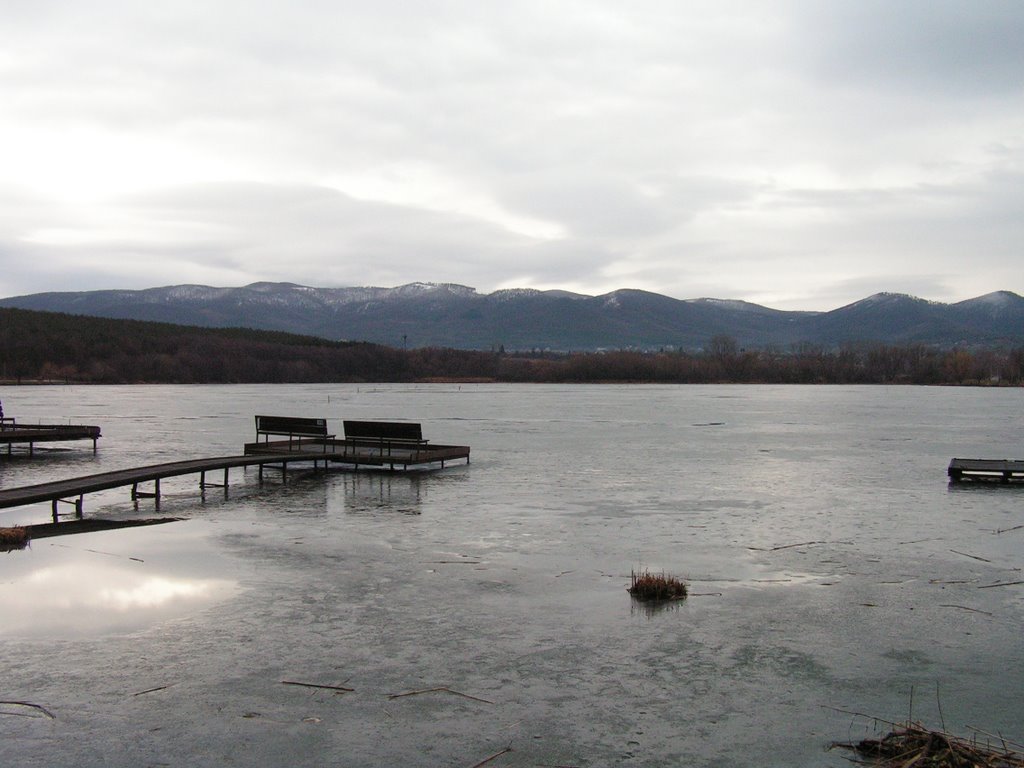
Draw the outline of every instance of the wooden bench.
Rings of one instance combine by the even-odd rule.
[[[302,438],[311,438],[321,440],[326,453],[327,439],[333,439],[336,435],[328,433],[326,419],[315,418],[255,415],[257,443],[261,435],[265,436],[266,443],[271,435],[288,437],[288,447],[290,451],[294,444],[301,445]]]
[[[391,455],[393,447],[417,450],[427,446],[428,440],[423,439],[421,424],[408,422],[362,421],[344,420],[345,440],[347,444],[381,448],[381,455]]]

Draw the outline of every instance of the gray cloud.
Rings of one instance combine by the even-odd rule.
[[[418,280],[462,282],[486,290],[518,284],[596,292],[633,286],[680,296],[715,295],[793,308],[824,308],[860,298],[858,288],[919,289],[947,301],[1002,288],[1024,292],[1017,261],[1024,179],[1023,7],[1014,2],[740,2],[697,6],[651,0],[550,5],[523,0],[497,5],[455,0],[421,3],[192,1],[147,7],[97,0],[8,3],[0,42],[0,161],[8,186],[0,191],[0,295],[55,289],[195,282],[234,284],[266,279],[316,284],[392,284]]]
[[[1024,85],[1024,15],[1016,0],[981,0],[967,3],[956,0],[909,0],[897,3],[875,0],[840,2],[807,2],[800,17],[803,31],[808,37],[810,55],[819,72],[839,82],[853,82],[876,88],[922,92],[972,100],[1018,93]]]

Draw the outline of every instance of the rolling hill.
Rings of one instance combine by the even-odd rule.
[[[0,299],[0,306],[110,318],[144,320],[205,327],[240,327],[287,332],[338,340],[367,341],[397,347],[448,347],[458,349],[558,350],[639,349],[702,350],[713,336],[730,336],[743,348],[789,347],[795,344],[812,344],[831,349],[848,343],[921,344],[943,348],[958,346],[1001,347],[1024,344],[1024,298],[1006,290],[948,305],[901,294],[881,293],[829,312],[796,312],[776,310],[745,302],[704,298],[681,300],[645,291],[623,289],[599,296],[527,289],[503,290],[484,295],[469,287],[453,284],[414,283],[393,288],[318,288],[286,283],[258,283],[234,288],[185,285],[146,289],[43,293]]]

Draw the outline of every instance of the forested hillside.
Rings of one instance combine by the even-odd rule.
[[[622,351],[572,354],[483,352],[424,347],[407,351],[364,342],[335,342],[313,337],[246,329],[212,329],[128,320],[114,320],[14,309],[0,309],[0,380],[7,382],[156,383],[396,382],[442,380],[479,380],[528,382],[801,383],[886,383],[1020,385],[1024,382],[1024,347],[1002,350],[935,349],[921,345],[848,345],[832,351],[808,343],[784,349],[744,350],[730,336],[713,336],[702,353]]]
[[[276,332],[245,329],[210,329],[128,320],[114,320],[0,308],[0,377],[4,380],[42,380],[108,383],[156,382],[179,383],[407,381],[434,375],[481,376],[493,377],[493,355],[443,350],[417,350],[414,354],[370,343],[340,342]]]

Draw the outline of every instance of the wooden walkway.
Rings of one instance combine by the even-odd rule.
[[[34,452],[34,447],[36,443],[87,440],[92,440],[94,453],[98,440],[101,436],[100,427],[83,425],[18,425],[7,422],[0,431],[0,445],[6,444],[7,448],[6,453],[10,456],[14,445],[27,445],[30,457]]]
[[[950,463],[947,472],[951,483],[974,482],[985,482],[1006,484],[1024,482],[1024,461],[1020,460],[969,459],[953,458]]]
[[[343,440],[303,440],[245,444],[245,455],[213,457],[157,464],[72,478],[16,488],[0,489],[0,509],[50,501],[54,523],[59,521],[59,503],[73,505],[75,518],[82,519],[84,494],[121,487],[131,487],[131,499],[160,498],[160,479],[198,473],[201,492],[210,487],[227,488],[230,468],[258,466],[262,483],[264,466],[272,466],[286,476],[288,465],[295,463],[312,463],[314,470],[329,463],[350,465],[357,470],[360,466],[393,469],[438,464],[443,468],[446,462],[459,459],[469,460],[469,446],[436,446],[420,449],[382,451],[370,447],[349,445]],[[207,482],[206,473],[223,471],[223,483]],[[151,491],[138,490],[143,483],[153,483]]]

